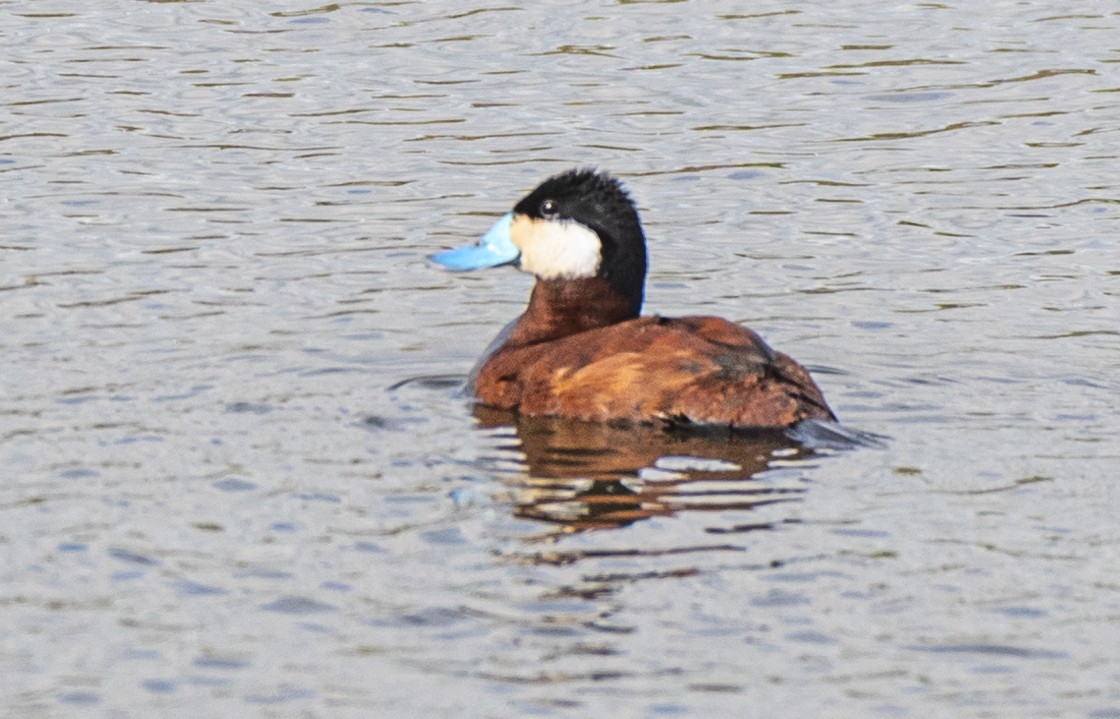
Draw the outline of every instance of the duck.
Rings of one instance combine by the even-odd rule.
[[[551,417],[615,425],[653,425],[750,431],[788,429],[806,421],[835,422],[836,418],[809,372],[788,355],[773,349],[753,330],[716,316],[667,317],[641,314],[648,266],[646,240],[634,201],[620,181],[605,171],[580,167],[551,176],[513,205],[475,244],[430,254],[432,263],[452,271],[469,271],[511,265],[536,277],[526,310],[499,333],[469,375],[466,391],[482,405],[530,417]]]

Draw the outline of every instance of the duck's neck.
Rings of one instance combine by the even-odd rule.
[[[610,325],[637,317],[640,311],[640,298],[636,302],[621,295],[603,277],[584,279],[548,280],[538,279],[533,289],[527,309],[515,323],[507,339],[507,346],[520,346],[553,340],[588,330]]]

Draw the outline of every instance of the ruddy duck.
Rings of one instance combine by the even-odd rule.
[[[526,311],[499,334],[471,373],[468,389],[482,404],[531,416],[554,416],[595,422],[709,426],[738,430],[787,428],[805,419],[836,420],[810,373],[788,356],[770,348],[755,332],[721,318],[705,316],[675,318],[640,316],[647,263],[645,238],[633,201],[617,180],[604,173],[588,169],[569,171],[547,179],[494,224],[476,245],[432,254],[431,260],[451,270],[471,270],[514,263],[537,278]]]

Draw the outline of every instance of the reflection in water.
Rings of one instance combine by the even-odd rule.
[[[659,427],[619,427],[551,418],[523,417],[479,405],[474,412],[483,427],[515,426],[529,472],[513,481],[515,515],[557,524],[560,534],[621,527],[656,516],[667,516],[683,511],[748,511],[764,505],[797,500],[805,490],[800,472],[795,485],[780,486],[757,477],[762,471],[809,457],[813,454],[779,432],[744,435],[682,433],[668,432]],[[737,525],[709,532],[743,532],[769,528],[767,521]]]

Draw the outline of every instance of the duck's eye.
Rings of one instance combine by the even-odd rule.
[[[555,201],[551,199],[546,199],[541,204],[539,210],[541,217],[547,219],[552,219],[557,217],[559,213],[559,210]]]

